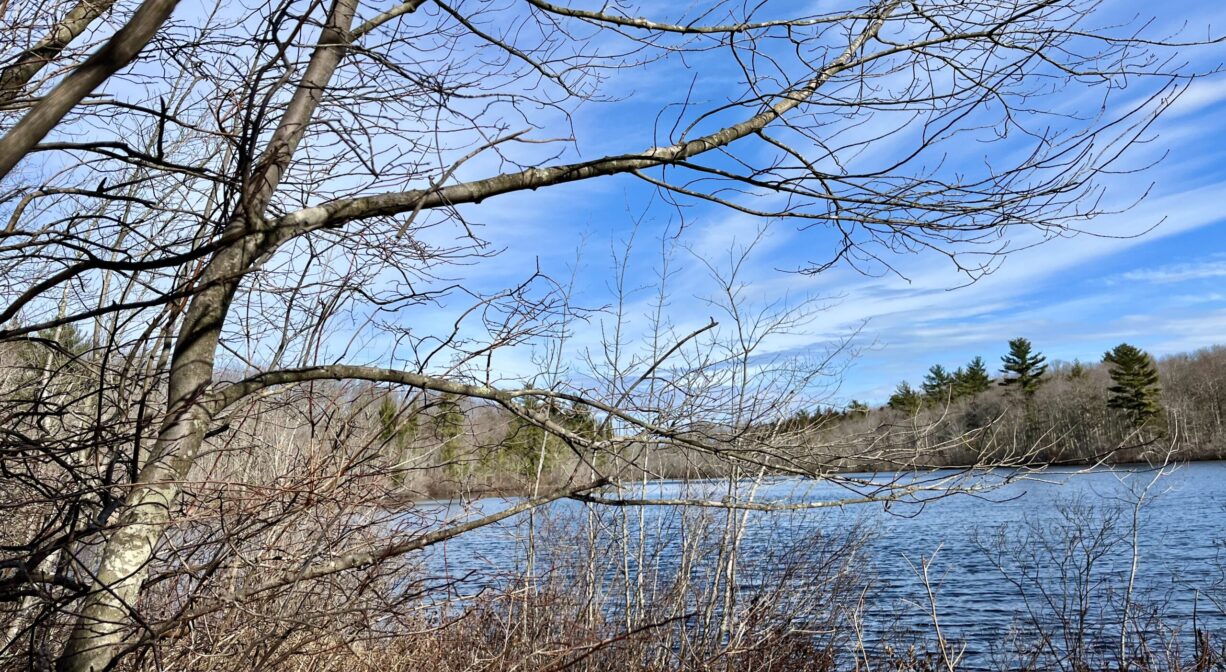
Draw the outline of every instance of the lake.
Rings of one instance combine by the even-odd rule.
[[[758,551],[812,532],[862,529],[869,534],[862,551],[865,569],[876,578],[864,618],[875,632],[889,626],[920,641],[932,633],[925,588],[916,571],[922,560],[930,560],[929,578],[937,594],[938,613],[945,637],[965,647],[965,669],[986,668],[1011,629],[1023,628],[1030,618],[1049,619],[1054,603],[1043,595],[1068,597],[1080,584],[1095,592],[1086,609],[1087,630],[1104,641],[1088,643],[1107,647],[1120,630],[1119,607],[1133,564],[1133,504],[1144,490],[1144,504],[1137,510],[1134,614],[1144,615],[1151,606],[1165,624],[1183,628],[1172,637],[1192,651],[1191,624],[1211,633],[1225,634],[1226,556],[1226,462],[1202,462],[1169,468],[1155,481],[1156,471],[1139,465],[1091,470],[1053,468],[1018,479],[1018,472],[995,472],[975,476],[975,484],[989,488],[977,496],[955,495],[921,504],[875,503],[788,513],[752,512],[743,540],[742,565],[753,570]],[[454,575],[472,573],[466,584],[471,589],[492,584],[524,558],[524,516],[519,517],[454,540],[429,552],[428,563],[434,570]],[[764,480],[756,490],[755,501],[814,502],[849,496],[847,491],[826,483],[779,478]],[[654,496],[712,495],[718,498],[726,484],[657,482],[648,484],[646,494]],[[646,530],[668,529],[655,521],[671,514],[668,507],[643,508]],[[581,512],[583,504],[566,500],[552,506],[552,514]],[[1106,515],[1117,515],[1114,536],[1095,535]],[[469,504],[479,511],[492,511],[506,505],[503,499],[488,499]],[[652,540],[666,561],[675,539]],[[1074,568],[1093,562],[1085,583],[1079,584]],[[1054,609],[1079,609],[1075,599],[1070,603],[1055,601]],[[951,472],[931,472],[922,478],[940,477]],[[1161,628],[1157,621],[1137,627]]]

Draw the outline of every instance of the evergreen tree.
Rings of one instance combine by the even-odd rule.
[[[1075,359],[1070,367],[1068,374],[1068,378],[1071,380],[1078,380],[1082,378],[1087,374],[1084,365],[1077,359]]]
[[[977,355],[965,368],[959,368],[954,374],[954,395],[960,397],[977,395],[990,388],[992,381],[987,371],[985,361]]]
[[[939,363],[931,366],[922,383],[922,388],[925,396],[934,402],[943,403],[949,399],[955,378]]]
[[[400,405],[393,399],[392,395],[385,395],[378,410],[380,429],[379,435],[382,441],[389,444],[398,449],[406,447],[417,434],[417,414],[409,414],[405,418]]]
[[[592,415],[589,408],[577,402],[572,402],[570,407],[563,412],[561,424],[570,431],[589,440],[593,440],[601,433],[600,428],[596,420]],[[606,436],[608,431],[603,432]]]
[[[411,448],[418,431],[418,414],[410,412],[407,415],[391,394],[384,396],[378,410],[380,430],[379,435],[385,446],[387,446],[394,462],[395,471],[392,477],[397,485],[403,485],[405,474],[404,470],[408,462]]]
[[[14,366],[4,371],[12,383],[8,399],[13,401],[38,402],[52,396],[59,396],[61,402],[70,399],[81,399],[82,386],[91,384],[91,367],[86,366],[82,358],[87,357],[90,347],[89,338],[74,324],[65,324],[55,327],[41,330],[24,342],[18,341],[11,351],[5,347],[5,354],[11,353],[15,357]]]
[[[809,414],[808,410],[802,408],[795,413],[788,424],[790,430],[795,431],[805,430],[814,424],[815,418]]]
[[[898,384],[894,393],[888,400],[888,406],[893,409],[905,412],[909,415],[913,415],[920,409],[923,399],[920,393],[907,382],[904,381]]]
[[[445,392],[436,403],[437,407],[433,417],[434,430],[437,438],[440,443],[440,457],[452,475],[458,476],[467,472],[465,465],[460,464],[461,437],[463,433],[465,418],[456,395]]]
[[[1151,423],[1161,416],[1163,411],[1159,398],[1160,390],[1158,373],[1153,360],[1146,352],[1127,343],[1121,343],[1103,356],[1103,362],[1110,367],[1109,374],[1114,384],[1108,388],[1109,395],[1107,403],[1108,407],[1124,411],[1135,428]]]
[[[1002,357],[1004,377],[999,381],[1001,385],[1013,388],[1019,392],[1028,400],[1033,396],[1043,381],[1042,377],[1047,369],[1046,358],[1040,353],[1032,351],[1032,346],[1029,340],[1025,338],[1017,338],[1009,341],[1010,352]]]
[[[69,356],[78,357],[86,353],[89,348],[89,338],[75,324],[65,324],[57,327],[40,330],[37,334],[37,338],[53,342],[61,353]]]
[[[547,474],[555,465],[567,448],[566,442],[554,434],[545,430],[533,422],[520,416],[512,416],[507,434],[503,440],[499,464],[494,465],[494,469],[505,469],[526,478],[535,477],[538,466]],[[521,406],[526,415],[548,415],[550,419],[578,434],[594,437],[597,428],[593,418],[577,406],[567,409],[561,409],[552,403],[544,404],[534,397],[529,397],[521,401]]]
[[[870,411],[869,405],[854,399],[852,399],[846,407],[846,414],[850,417],[855,417],[867,415]]]

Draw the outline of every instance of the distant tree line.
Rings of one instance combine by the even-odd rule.
[[[1011,340],[994,379],[980,356],[951,371],[943,363],[931,366],[918,386],[902,380],[882,407],[866,410],[860,401],[842,411],[799,413],[788,421],[793,428],[809,417],[810,440],[824,445],[848,441],[843,467],[880,468],[870,460],[857,462],[853,456],[865,453],[862,446],[911,442],[927,467],[981,463],[999,456],[1027,455],[1030,462],[1086,463],[1148,460],[1172,450],[1177,459],[1219,459],[1226,454],[1226,348],[1218,347],[1157,359],[1133,344],[1122,343],[1106,352],[1098,363],[1051,363],[1026,337]],[[942,452],[924,453],[924,444],[942,445]]]
[[[1103,355],[1102,362],[1111,381],[1105,403],[1108,408],[1120,410],[1134,429],[1161,422],[1164,412],[1160,396],[1159,374],[1154,359],[1146,352],[1128,343],[1122,343]],[[989,375],[982,357],[976,356],[970,363],[950,373],[941,363],[930,367],[918,391],[906,381],[900,382],[886,404],[888,408],[914,414],[926,405],[941,404],[964,398],[973,398],[989,390],[994,382]],[[1049,366],[1044,355],[1036,351],[1028,339],[1019,337],[1009,341],[1009,352],[1002,357],[1001,377],[997,382],[1028,408],[1045,381]],[[1085,376],[1086,368],[1080,361],[1075,361],[1064,374],[1068,378],[1077,379]]]
[[[603,458],[581,454],[579,447],[525,419],[490,405],[466,403],[454,394],[420,395],[404,398],[375,389],[366,393],[381,395],[375,416],[379,438],[389,459],[395,466],[392,472],[397,483],[406,494],[447,496],[465,492],[501,491],[514,492],[523,490],[539,476],[550,483],[563,472],[573,471],[577,464]],[[587,407],[571,403],[547,403],[528,397],[522,403],[523,411],[546,414],[567,435],[589,438],[610,433],[608,426],[600,424]],[[431,478],[428,483],[417,477],[440,469],[446,478]]]
[[[805,455],[820,468],[847,470],[953,466],[1016,461],[1064,463],[1145,460],[1173,448],[1178,459],[1214,459],[1226,456],[1226,346],[1156,359],[1140,348],[1124,342],[1106,352],[1098,363],[1052,362],[1026,338],[1014,338],[994,371],[981,355],[951,369],[941,362],[930,366],[917,385],[902,380],[884,404],[876,408],[854,398],[844,406],[801,407],[785,418],[761,421],[746,430],[766,435],[796,455]],[[332,389],[321,383],[314,393],[346,408],[357,424],[336,440],[378,443],[395,489],[410,497],[530,491],[533,483],[553,483],[621,458],[615,455],[589,455],[564,437],[612,436],[613,425],[581,405],[525,398],[520,414],[446,393],[400,395],[374,385]],[[10,351],[32,378],[52,372],[61,387],[68,385],[84,338],[70,326],[38,336],[54,346]],[[722,475],[722,464],[654,446],[627,444],[627,450],[650,451],[652,467],[640,474],[648,479]],[[563,433],[546,431],[525,417],[544,412]],[[287,417],[280,425],[296,433],[298,422]]]

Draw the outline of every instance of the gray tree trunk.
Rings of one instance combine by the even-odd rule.
[[[57,667],[62,672],[98,672],[107,668],[122,650],[148,566],[177,505],[181,482],[187,477],[203,443],[215,406],[208,399],[222,328],[243,274],[270,249],[263,215],[346,48],[357,0],[337,0],[307,69],[259,164],[264,171],[255,179],[238,215],[223,231],[222,238],[236,241],[218,251],[207,265],[178,334],[168,381],[168,414],[150,455],[127,498],[122,514],[102,549],[98,570]]]

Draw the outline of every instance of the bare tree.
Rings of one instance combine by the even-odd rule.
[[[718,2],[698,14],[644,19],[610,5],[594,11],[537,0],[506,3],[410,0],[380,12],[353,0],[260,3],[175,9],[174,0],[83,5],[60,17],[50,5],[23,12],[48,31],[25,30],[7,46],[2,95],[11,106],[0,146],[7,223],[0,234],[0,340],[13,348],[3,444],[6,477],[15,483],[4,504],[36,530],[6,542],[0,596],[51,605],[47,644],[62,670],[102,670],[206,615],[284,587],[364,569],[562,497],[633,507],[636,498],[597,492],[626,474],[616,468],[645,446],[691,451],[743,467],[747,473],[821,473],[764,428],[775,409],[748,378],[756,326],[736,312],[736,284],[724,287],[733,330],[702,343],[703,330],[673,334],[615,395],[558,386],[503,387],[487,363],[496,349],[561,335],[571,314],[563,287],[541,274],[500,292],[483,293],[454,275],[493,254],[468,225],[488,198],[618,175],[649,184],[672,204],[713,203],[775,225],[833,232],[834,249],[815,249],[810,273],[844,260],[860,268],[890,267],[890,254],[923,248],[941,251],[973,278],[991,269],[1009,229],[1035,229],[1042,238],[1066,235],[1101,211],[1102,174],[1132,167],[1121,159],[1172,99],[1182,73],[1173,50],[1185,46],[1140,24],[1101,28],[1095,0],[858,0],[799,17],[782,8]],[[183,547],[202,542],[196,508],[243,410],[291,385],[313,390],[339,380],[387,384],[491,404],[560,439],[587,461],[587,470],[506,510],[388,540],[336,545],[327,560],[295,565],[208,601],[190,592],[158,623],[143,616],[142,597],[173,580],[203,583],[236,558],[219,555],[197,564]],[[737,84],[704,83],[663,103],[639,134],[664,140],[593,157],[569,123],[576,111],[621,104],[611,87],[623,77],[676,63],[699,77],[736,72]],[[941,157],[952,145],[987,128],[1010,150],[970,171],[944,166]],[[452,329],[433,333],[396,324],[398,315],[468,301]],[[583,434],[558,421],[553,402],[587,406],[616,431]],[[949,486],[908,480],[850,497],[865,502]],[[1056,96],[1097,96],[1089,116],[1043,108]],[[1156,82],[1140,101],[1117,103],[1116,85],[1137,77]],[[384,360],[357,344],[374,332],[397,344]],[[668,408],[635,403],[633,391],[648,379]],[[88,56],[67,47],[84,34],[99,42]],[[329,440],[358,466],[339,428]],[[688,346],[695,357],[672,369],[665,365]]]

